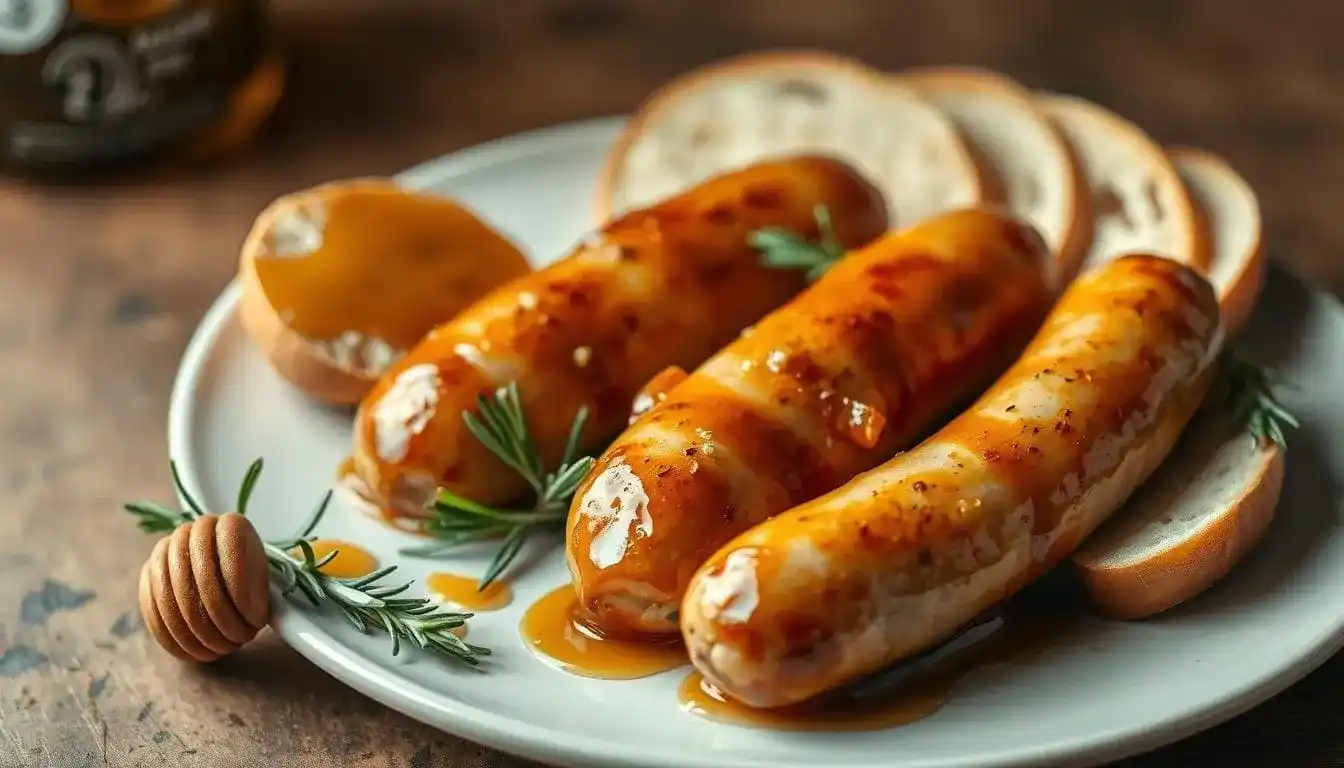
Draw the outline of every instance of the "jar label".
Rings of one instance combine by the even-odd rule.
[[[83,165],[149,154],[211,123],[226,110],[228,93],[260,60],[262,10],[257,0],[0,0],[0,156],[16,165]]]

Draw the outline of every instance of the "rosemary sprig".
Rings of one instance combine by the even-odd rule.
[[[813,210],[820,238],[816,242],[808,241],[791,230],[773,227],[757,230],[749,235],[748,241],[761,255],[763,264],[769,267],[781,269],[805,269],[808,282],[816,280],[845,255],[844,247],[835,234],[827,207],[819,205]]]
[[[581,408],[574,418],[558,468],[545,473],[539,452],[529,430],[516,384],[512,382],[494,392],[493,397],[479,396],[476,413],[464,412],[463,418],[467,427],[482,444],[522,477],[532,490],[534,501],[529,509],[504,509],[484,505],[441,487],[432,505],[435,516],[427,522],[426,532],[438,539],[434,544],[401,550],[404,555],[423,557],[440,556],[461,545],[502,537],[502,543],[478,584],[478,589],[484,590],[503,573],[517,556],[530,535],[538,530],[564,524],[574,492],[595,463],[595,458],[577,456],[580,436],[587,418],[587,408]]]
[[[1278,378],[1272,370],[1254,362],[1236,350],[1229,350],[1223,357],[1223,377],[1236,424],[1245,428],[1256,440],[1273,442],[1286,451],[1285,427],[1298,427],[1300,422],[1276,398],[1272,389]]]
[[[450,631],[465,624],[472,614],[447,611],[428,598],[401,597],[415,583],[389,584],[379,582],[397,570],[397,566],[388,566],[362,577],[346,579],[329,576],[319,570],[339,554],[337,549],[320,559],[315,556],[312,532],[326,511],[331,498],[329,491],[298,535],[287,541],[263,542],[272,581],[286,598],[300,592],[315,609],[325,604],[333,605],[361,632],[367,634],[372,629],[383,629],[391,639],[391,651],[394,656],[399,653],[403,642],[409,642],[422,649],[471,665],[479,663],[478,657],[491,653],[488,648],[467,643]],[[133,502],[123,505],[126,510],[137,517],[139,529],[148,533],[169,533],[183,523],[189,523],[207,514],[185,487],[174,462],[170,467],[175,488],[186,504],[186,509],[175,510],[150,502]],[[238,492],[237,513],[244,516],[264,464],[259,458],[248,469]],[[299,556],[291,554],[297,548]]]

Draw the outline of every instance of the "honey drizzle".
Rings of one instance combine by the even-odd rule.
[[[529,649],[541,658],[572,674],[585,677],[618,680],[646,677],[685,665],[689,660],[680,639],[661,643],[644,643],[615,640],[603,637],[583,624],[579,619],[577,598],[571,585],[565,585],[548,593],[527,609],[520,625],[520,630]]]
[[[513,594],[508,584],[502,581],[494,581],[484,590],[478,590],[478,579],[446,572],[433,572],[425,580],[427,590],[431,596],[443,602],[448,602],[468,611],[478,612],[499,610],[507,606],[512,602]]]

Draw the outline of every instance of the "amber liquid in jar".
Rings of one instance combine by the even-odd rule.
[[[37,175],[82,173],[153,160],[199,160],[233,149],[249,139],[278,102],[284,83],[284,67],[269,35],[265,0],[0,0],[0,168]]]

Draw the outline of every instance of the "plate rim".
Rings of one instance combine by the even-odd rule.
[[[355,652],[273,591],[272,630],[299,654],[352,689],[414,719],[464,739],[546,763],[617,768],[719,768],[723,761],[682,755],[673,763],[656,750],[573,734],[516,720],[493,711],[450,699],[401,675],[395,675]],[[1342,615],[1331,630],[1304,646],[1304,653],[1289,657],[1223,695],[1188,708],[1180,716],[1158,723],[1130,724],[1083,736],[987,754],[967,755],[958,762],[940,761],[926,765],[963,766],[973,764],[987,768],[1025,765],[1045,761],[1058,765],[1088,765],[1135,755],[1177,741],[1235,717],[1292,686],[1344,647],[1344,619]],[[204,498],[191,438],[199,391],[211,354],[236,314],[242,288],[236,278],[229,281],[193,330],[172,383],[167,424],[168,454],[177,462],[185,490],[198,498]],[[534,129],[459,150],[425,162],[392,176],[408,188],[421,188],[495,164],[553,152],[567,144],[611,140],[626,117],[608,115]],[[1276,262],[1272,267],[1289,273],[1311,291],[1339,306],[1339,299],[1285,265]]]

